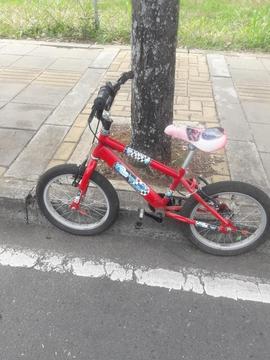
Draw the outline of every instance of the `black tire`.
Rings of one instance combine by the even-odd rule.
[[[88,190],[85,198],[82,202],[83,210],[78,211],[74,209],[73,213],[68,206],[70,200],[74,198],[78,192],[77,187],[72,186],[72,181],[78,172],[78,167],[73,164],[64,164],[52,168],[45,172],[39,179],[36,189],[36,195],[38,204],[41,211],[49,221],[60,229],[69,233],[77,235],[85,235],[85,236],[98,234],[104,231],[112,225],[118,216],[119,210],[119,199],[115,190],[109,181],[102,175],[95,171],[91,177]],[[56,193],[65,199],[59,199],[54,195],[53,191],[59,191]],[[60,186],[67,186],[68,192],[64,192]],[[60,182],[61,177],[67,178],[64,184]],[[98,223],[90,224],[84,221],[90,222],[91,218]],[[50,191],[52,192],[52,199],[49,201]],[[93,203],[91,204],[85,201],[86,198]],[[104,199],[104,204],[101,205],[101,198]],[[57,206],[52,203],[58,201]],[[97,215],[101,220],[96,220]],[[54,188],[50,190],[52,184]],[[71,216],[71,220],[67,217]],[[69,215],[66,214],[70,211]]]
[[[262,215],[262,221],[259,228],[245,238],[238,240],[242,237],[242,233],[234,241],[221,243],[210,240],[211,236],[215,236],[211,230],[201,230],[208,235],[203,235],[194,225],[184,224],[184,231],[186,235],[191,241],[194,244],[202,250],[210,254],[226,256],[227,255],[237,255],[252,250],[269,238],[270,218],[270,199],[264,192],[254,186],[246,183],[233,181],[225,181],[208,185],[203,187],[202,191],[209,196],[214,198],[220,193],[220,200],[222,196],[226,199],[226,193],[235,193],[230,200],[232,201],[233,197],[242,196],[247,202],[242,204],[244,211],[252,211],[252,207],[248,205],[248,201],[252,201],[260,210]],[[192,197],[186,201],[181,212],[182,215],[200,220],[200,210],[196,213],[196,209],[199,209],[198,202]],[[232,221],[238,224],[239,228],[245,226],[248,228],[249,220],[247,220],[251,215],[246,216],[244,212],[244,221],[237,221],[240,212],[235,211],[235,214],[232,213]],[[256,224],[255,212],[250,221],[251,227],[254,222]],[[233,234],[225,236],[230,236],[233,240]]]

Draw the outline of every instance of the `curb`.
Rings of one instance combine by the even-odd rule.
[[[179,232],[179,223],[169,219],[165,219],[157,228],[155,221],[147,217],[144,217],[142,229],[138,230],[135,229],[135,225],[138,215],[138,209],[141,208],[147,209],[148,205],[141,197],[140,195],[133,191],[116,189],[120,202],[120,207],[119,216],[115,224],[109,229],[114,232],[127,234],[132,232],[133,236],[135,231],[140,236],[149,235],[156,237],[168,238],[175,237],[176,232]],[[50,224],[40,211],[35,198],[35,183],[30,183],[22,182],[20,187],[16,189],[16,193],[11,196],[12,192],[15,188],[11,185],[5,186],[6,195],[10,194],[10,196],[5,196],[3,189],[3,185],[0,185],[0,218],[10,222],[15,221],[23,222],[28,224],[44,226],[51,228],[56,228],[51,224]]]
[[[19,188],[15,188],[14,183],[12,185],[2,184],[0,186],[0,217],[3,212],[3,210],[22,213],[20,212],[24,211],[25,213],[25,208],[28,207],[30,212],[39,212],[35,197],[35,191],[36,183],[32,182],[21,182]],[[124,189],[120,189],[114,186],[114,187],[118,194],[120,202],[120,210],[125,212],[126,211],[136,212],[139,208],[148,206],[147,204],[136,192]]]

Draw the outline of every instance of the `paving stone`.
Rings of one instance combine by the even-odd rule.
[[[39,46],[33,50],[29,53],[29,55],[34,56],[46,57],[53,58],[57,58],[65,56],[65,54],[70,50],[66,48],[65,48],[50,46]]]
[[[59,86],[63,86],[63,87],[67,86],[71,86],[72,87],[77,83],[81,76],[81,72],[67,72],[52,70],[45,70],[36,78],[35,83],[35,84],[39,83],[40,84]]]
[[[55,154],[54,155],[54,159],[59,160],[68,160],[72,153],[76,145],[74,142],[63,142],[57,150]]]
[[[46,170],[56,166],[59,165],[61,165],[65,163],[65,161],[63,160],[58,160],[54,159],[50,161],[46,169]]]
[[[214,118],[212,117],[216,118],[216,112],[215,108],[211,107],[203,107],[203,116],[207,118]]]
[[[209,69],[211,76],[220,77],[230,77],[230,73],[224,56],[219,54],[207,54],[207,58]]]
[[[0,127],[25,129],[37,130],[40,126],[46,119],[52,111],[53,111],[54,107],[42,105],[30,104],[8,103],[4,108],[0,110]]]
[[[7,102],[5,101],[0,101],[0,109],[5,106]]]
[[[189,106],[190,110],[193,111],[202,111],[202,103],[199,101],[192,101],[191,99]]]
[[[0,54],[11,54],[20,55],[24,55],[30,52],[35,48],[37,47],[37,45],[31,44],[26,44],[12,43],[14,44],[9,44],[0,49]]]
[[[35,79],[40,73],[40,70],[34,69],[21,69],[9,67],[5,68],[0,71],[0,78],[1,82],[10,83],[29,83]]]
[[[93,60],[85,59],[71,59],[59,58],[61,59],[57,59],[53,64],[48,67],[48,69],[56,70],[69,71],[83,72],[91,65],[92,61]]]
[[[224,181],[230,181],[231,179],[232,178],[228,175],[213,175],[209,177],[207,177],[207,179],[210,183],[214,183]]]
[[[12,99],[24,89],[28,84],[24,82],[13,82],[1,81],[0,84],[0,101],[5,101],[7,102],[11,100]]]
[[[30,180],[37,180],[38,176],[45,170],[49,162],[52,158],[54,153],[61,143],[68,130],[68,127],[61,126],[43,125],[30,142],[27,146],[20,154],[16,160],[11,166],[4,176],[6,176],[18,178],[22,178]]]
[[[0,177],[5,173],[6,169],[6,167],[4,167],[0,166]]]
[[[261,158],[262,160],[263,166],[265,170],[268,177],[269,184],[270,182],[270,153],[260,153]],[[268,194],[269,195],[270,197],[270,194]]]
[[[30,131],[9,129],[0,129],[0,166],[9,166],[14,160],[22,150],[31,138],[35,132]]]
[[[64,97],[70,90],[70,86],[68,87],[62,87],[52,86],[41,84],[36,84],[33,81],[32,84],[22,91],[14,100],[14,102],[25,103],[37,104],[54,105],[58,105]]]
[[[224,175],[227,176],[231,175],[229,173],[228,164],[226,162],[222,161],[223,162],[216,162],[216,163],[211,165],[211,166],[216,173],[220,175]]]
[[[51,116],[47,119],[46,123],[50,124],[63,125],[72,125],[72,124],[84,106],[87,101],[94,92],[104,72],[103,70],[94,70],[88,69],[77,84],[67,96],[63,100]]]
[[[270,143],[269,139],[270,133],[270,124],[255,124],[253,123],[250,125],[258,150],[264,152],[269,152],[270,154]]]
[[[228,139],[235,140],[241,140],[252,141],[252,136],[249,126],[247,122],[240,104],[225,104],[220,102],[216,102],[217,110],[221,125],[225,129]]]
[[[70,142],[78,142],[84,130],[85,129],[81,127],[77,127],[73,126],[68,133],[65,138],[65,141]]]
[[[261,123],[270,124],[270,104],[268,103],[260,102],[246,101],[242,101],[242,105],[244,109],[247,119],[250,123]]]
[[[21,58],[21,56],[14,55],[0,54],[0,67],[6,67],[10,65],[16,61],[17,60]]]
[[[68,51],[62,56],[66,58],[88,59],[93,60],[101,53],[102,49],[85,49],[71,48],[73,49],[68,49]]]
[[[115,48],[105,48],[96,58],[92,64],[91,65],[92,68],[102,68],[104,69],[109,67],[114,59],[117,55],[119,51],[119,49]]]
[[[230,69],[239,69],[243,70],[246,69],[250,71],[257,70],[264,70],[264,68],[262,63],[260,60],[253,56],[246,56],[243,55],[239,56],[226,56],[226,59],[230,67]]]
[[[265,68],[270,72],[270,59],[261,59],[262,62]]]
[[[46,57],[28,56],[24,56],[10,66],[13,68],[17,68],[32,69],[44,69],[46,68],[56,60],[54,58]]]
[[[73,153],[69,160],[69,162],[78,164],[85,160],[86,156],[88,156],[91,146],[93,138],[93,135],[88,128],[86,128],[82,136]],[[92,123],[92,128],[95,129],[97,125],[97,121],[95,118]]]
[[[240,69],[230,68],[231,76],[235,82],[242,83],[253,83],[262,84],[269,83],[270,81],[270,74],[268,71],[264,70],[258,70]]]
[[[226,148],[227,152],[228,162],[231,176],[233,180],[237,180],[247,182],[259,186],[266,189],[269,185],[264,168],[263,168],[261,160],[255,144],[250,142],[242,141],[237,141],[229,140]]]
[[[88,114],[80,114],[77,118],[75,122],[74,121],[74,126],[79,127],[85,128],[87,124],[88,118]]]
[[[222,103],[233,104],[239,103],[239,100],[235,89],[232,80],[229,78],[212,78],[213,84],[213,88],[215,100]]]

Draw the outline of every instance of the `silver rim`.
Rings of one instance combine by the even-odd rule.
[[[230,218],[233,224],[239,228],[238,232],[233,232],[225,234],[214,231],[208,229],[204,229],[191,225],[191,230],[196,239],[201,243],[212,249],[221,250],[225,251],[242,249],[256,242],[263,233],[266,227],[267,221],[267,216],[265,211],[261,204],[255,199],[245,194],[234,192],[223,192],[212,195],[221,203],[226,204],[231,211],[230,215],[226,210],[221,214],[225,217]],[[202,213],[203,206],[199,204],[192,210],[190,218],[203,221],[213,224],[219,224],[219,222],[214,216],[209,213]]]
[[[105,223],[108,218],[110,207],[109,202],[105,193],[97,184],[92,181],[89,184],[88,189],[84,198],[81,202],[80,211],[70,209],[69,206],[78,193],[78,189],[72,185],[75,177],[71,174],[63,174],[65,175],[60,175],[52,179],[46,186],[43,195],[45,206],[48,211],[53,218],[66,227],[76,230],[90,230],[95,229]]]

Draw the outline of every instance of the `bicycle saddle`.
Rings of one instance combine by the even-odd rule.
[[[186,141],[190,143],[200,150],[206,152],[212,152],[222,148],[225,146],[227,139],[223,128],[219,127],[205,128],[200,128],[192,127],[184,125],[180,126],[169,125],[165,128],[164,132],[171,137],[180,139]]]

